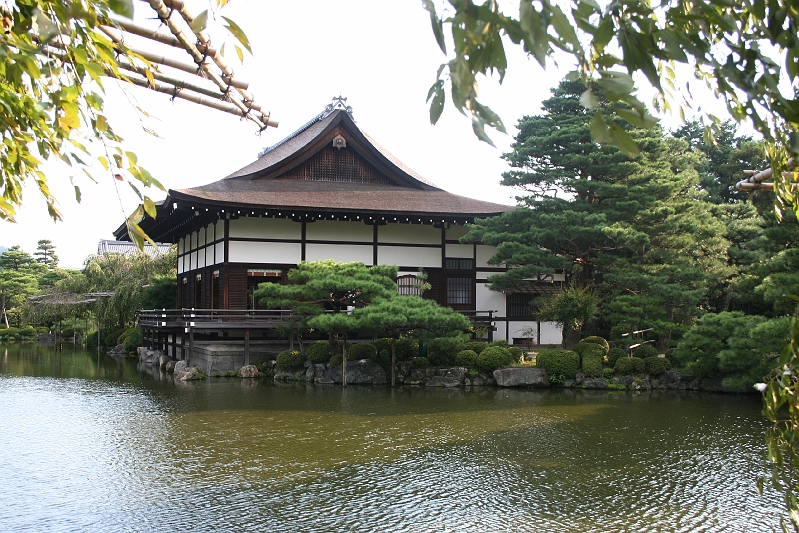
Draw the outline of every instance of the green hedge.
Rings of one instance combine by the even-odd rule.
[[[481,352],[478,356],[476,362],[477,369],[486,372],[492,372],[497,369],[507,367],[514,363],[513,357],[507,349],[501,346],[490,346]]]
[[[512,358],[514,363],[522,363],[524,359],[524,353],[521,348],[514,346],[510,346],[508,350]]]
[[[503,340],[496,340],[489,343],[490,348],[491,347],[502,347],[506,348],[509,346],[507,341]]]
[[[102,336],[104,347],[112,348],[119,344],[119,338],[125,331],[125,327],[120,327],[118,328],[114,328],[110,330]]]
[[[461,367],[471,368],[475,368],[478,355],[474,350],[466,349],[461,351],[456,354],[456,364]]]
[[[645,370],[647,374],[656,376],[662,374],[671,370],[672,368],[670,361],[668,359],[659,357],[649,357],[644,360],[645,366]]]
[[[645,365],[644,360],[637,357],[622,357],[617,360],[614,366],[614,374],[619,375],[628,375],[645,374]]]
[[[645,359],[651,357],[657,357],[659,354],[656,348],[649,344],[645,344],[636,348],[632,351],[632,355],[641,359]]]
[[[610,381],[612,378],[614,374],[614,370],[611,368],[602,368],[601,377],[606,380]]]
[[[602,337],[598,336],[590,336],[581,340],[580,343],[591,343],[596,344],[602,346],[603,350],[604,350],[604,354],[607,354],[610,348],[608,341]]]
[[[20,331],[20,335],[27,337],[34,337],[38,335],[37,331],[36,330],[33,326],[26,326],[28,327],[21,328]]]
[[[419,344],[418,340],[411,338],[402,338],[396,341],[396,360],[399,362],[410,361],[414,358],[419,356]],[[389,347],[389,353],[390,351],[390,345]]]
[[[603,356],[596,354],[585,354],[582,359],[582,371],[586,377],[594,378],[598,378],[602,376],[603,367],[602,366]]]
[[[328,363],[327,363],[330,368],[344,364],[343,363],[343,356],[341,353],[337,353],[330,357],[330,359]],[[349,361],[349,356],[348,359]]]
[[[390,354],[392,339],[390,338],[379,338],[374,341],[373,344],[378,354],[383,350],[387,350]]]
[[[297,350],[287,350],[279,353],[276,360],[278,369],[286,371],[294,371],[303,368],[305,360],[305,356]]]
[[[305,358],[314,364],[325,364],[329,362],[330,358],[330,346],[328,340],[320,340],[314,342],[307,347],[305,353]]]
[[[431,366],[440,367],[447,367],[456,365],[456,354],[463,349],[464,343],[459,337],[446,338],[437,338],[431,341],[428,345],[428,350],[427,357]]]
[[[0,330],[0,337],[16,338],[20,333],[19,329],[15,327],[11,327],[4,329]]]
[[[389,350],[384,349],[380,350],[377,356],[377,363],[390,374],[391,368],[391,355]]]
[[[471,341],[463,344],[463,350],[470,350],[474,352],[479,355],[482,351],[488,347],[488,343],[480,341]]]
[[[123,342],[124,348],[126,353],[134,353],[138,347],[142,346],[143,342],[143,334],[142,329],[138,327],[131,330],[126,334]]]
[[[611,348],[607,354],[607,360],[610,367],[614,367],[617,360],[623,357],[627,357],[626,353],[623,349],[619,348]]]
[[[598,344],[592,343],[583,343],[581,342],[574,346],[572,350],[578,354],[582,360],[586,357],[598,357],[602,360],[604,360],[605,352],[604,348]]]
[[[545,369],[548,373],[550,377],[554,375],[561,375],[567,378],[574,378],[580,369],[580,356],[575,352],[570,350],[548,349],[539,351],[536,360],[537,367]]]
[[[354,360],[368,359],[373,361],[377,361],[377,351],[372,343],[357,343],[350,345],[347,358]]]
[[[425,357],[417,357],[419,356],[412,358],[411,362],[413,368],[426,368],[430,365],[428,359]]]

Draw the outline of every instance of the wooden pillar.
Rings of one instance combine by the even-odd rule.
[[[172,333],[171,337],[172,351],[171,357],[176,360],[177,360],[177,332],[173,330]]]
[[[187,366],[190,366],[193,355],[194,338],[194,334],[193,330],[190,330],[189,335],[189,345],[188,349]]]
[[[244,366],[250,366],[250,330],[245,328],[244,349]]]

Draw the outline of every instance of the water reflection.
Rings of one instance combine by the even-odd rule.
[[[476,531],[760,531],[778,528],[779,496],[757,497],[753,481],[761,472],[760,450],[763,428],[757,398],[665,392],[634,394],[568,390],[534,391],[490,389],[405,389],[321,387],[303,384],[272,385],[250,380],[222,379],[175,384],[157,369],[141,372],[134,361],[77,351],[59,353],[34,345],[4,345],[0,378],[0,473],[5,505],[0,507],[0,530],[6,531]]]

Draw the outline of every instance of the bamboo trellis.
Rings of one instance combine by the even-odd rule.
[[[744,170],[743,174],[748,177],[738,182],[735,186],[737,190],[750,190],[773,189],[774,185],[773,181],[766,181],[773,177],[773,169],[769,168],[760,171],[750,170]],[[794,168],[794,159],[792,158],[786,162],[785,168],[789,170]],[[793,172],[783,172],[783,177],[786,179],[792,178]]]
[[[210,37],[205,30],[192,31],[195,18],[182,0],[143,0],[153,9],[161,23],[168,28],[171,34],[143,26],[128,20],[113,17],[113,26],[103,25],[98,28],[116,44],[148,62],[149,66],[134,64],[121,58],[118,67],[126,73],[122,76],[106,71],[109,76],[122,77],[133,84],[245,118],[255,123],[261,132],[268,127],[278,127],[278,122],[271,118],[271,112],[255,101],[247,82],[234,77],[234,72],[217,49],[212,46]],[[191,58],[193,62],[184,62],[159,52],[160,45],[184,50]],[[131,46],[125,42],[128,34],[144,39],[147,43],[146,47]],[[164,71],[165,66],[180,72],[176,76]]]

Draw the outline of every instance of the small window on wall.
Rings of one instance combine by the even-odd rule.
[[[507,316],[513,318],[517,318],[536,319],[530,302],[538,295],[527,293],[514,293],[506,295],[507,309]]]
[[[255,296],[255,292],[260,284],[265,283],[282,283],[282,270],[270,269],[248,269],[247,273],[248,287],[248,308],[253,310],[258,309],[267,309],[267,307],[260,303]]]
[[[397,282],[398,295],[405,295],[422,296],[423,291],[418,276],[409,273],[408,275],[398,276]]]
[[[470,258],[446,258],[445,263],[446,269],[451,270],[474,270],[474,259]]]
[[[447,305],[472,305],[474,298],[474,282],[473,278],[447,277]]]

